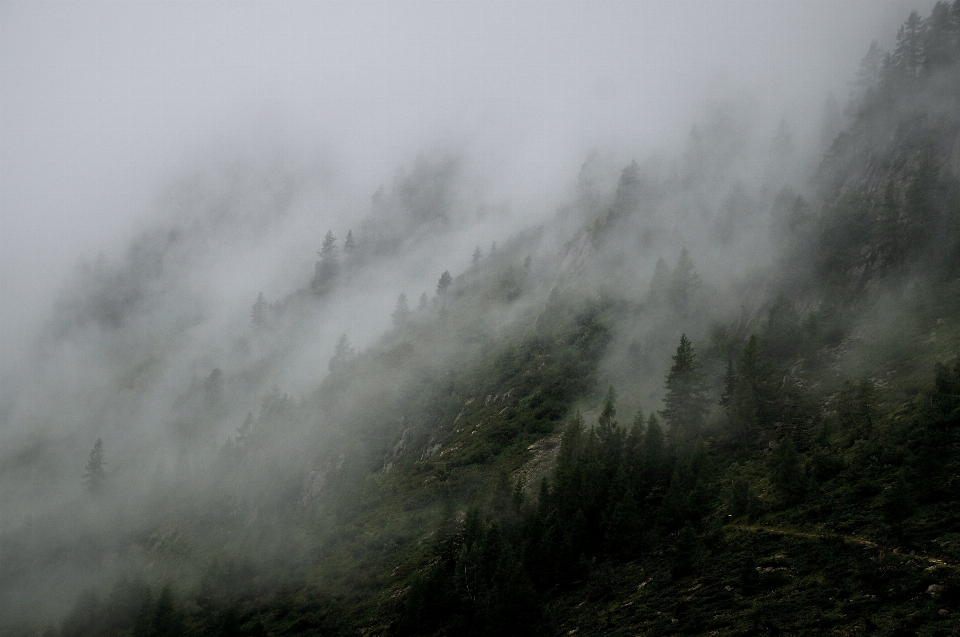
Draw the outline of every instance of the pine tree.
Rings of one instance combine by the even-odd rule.
[[[923,48],[923,68],[926,73],[949,65],[954,59],[953,41],[955,36],[950,8],[947,3],[940,1],[935,5],[930,16],[925,22],[926,30]]]
[[[395,327],[402,327],[407,321],[411,313],[405,293],[401,293],[397,301],[396,307],[392,315],[392,320]]]
[[[356,247],[354,239],[352,234],[352,230],[348,230],[343,249],[344,255],[348,257],[353,253]]]
[[[321,249],[318,253],[319,259],[315,265],[315,274],[311,286],[317,296],[324,296],[332,290],[336,278],[339,272],[338,251],[336,244],[336,238],[331,231],[328,231],[324,238]]]
[[[84,472],[82,475],[82,483],[87,492],[94,495],[98,495],[102,493],[105,488],[107,475],[105,469],[106,463],[104,458],[102,438],[98,438],[91,452]]]
[[[671,276],[669,294],[670,300],[674,308],[683,315],[687,313],[701,285],[700,277],[696,272],[688,251],[684,246]]]
[[[334,355],[329,362],[329,370],[334,373],[351,359],[355,353],[349,342],[346,333],[343,333],[336,343]]]
[[[771,481],[776,491],[786,505],[798,502],[803,493],[805,485],[805,480],[799,457],[794,444],[790,437],[784,437],[774,452],[771,458]]]
[[[691,343],[683,333],[679,345],[673,359],[673,364],[665,382],[666,395],[664,399],[664,409],[660,412],[671,428],[671,434],[677,439],[692,439],[698,435],[708,412],[708,403],[705,393],[705,385],[701,367]]]
[[[268,323],[268,305],[262,292],[260,292],[251,310],[251,323],[255,330],[261,330],[267,327]]]
[[[640,200],[641,190],[640,171],[637,163],[634,159],[630,165],[626,166],[622,171],[615,194],[615,199],[614,208],[615,212],[620,214],[632,212],[638,205]]]
[[[648,420],[642,443],[642,451],[641,455],[643,468],[648,478],[655,478],[660,471],[663,461],[665,442],[665,437],[663,431],[655,414],[651,414]]]
[[[479,246],[477,246],[472,256],[471,263],[471,267],[475,268],[479,267],[482,257],[482,252]]]
[[[899,30],[896,37],[896,46],[892,58],[894,67],[908,77],[915,77],[920,70],[923,57],[923,46],[925,26],[924,22],[916,11],[912,11],[907,20]]]
[[[916,506],[905,478],[900,472],[893,484],[883,494],[880,500],[880,506],[884,519],[898,537],[903,535],[903,522],[915,513]]]
[[[658,304],[662,303],[666,299],[669,289],[671,276],[671,272],[669,266],[661,256],[656,262],[651,280],[648,298],[651,303]]]
[[[609,388],[604,400],[604,405],[598,420],[597,434],[601,448],[608,455],[615,452],[614,447],[618,446],[619,433],[619,428],[616,418],[616,393],[612,384]]]
[[[419,299],[418,307],[418,311],[425,311],[428,307],[428,298],[426,292],[423,292]]]
[[[452,277],[448,271],[444,271],[440,277],[437,287],[437,296],[445,296],[449,287],[452,282]]]
[[[773,422],[777,415],[778,390],[775,383],[776,379],[775,371],[770,361],[762,354],[757,336],[751,335],[743,349],[737,363],[737,376],[736,387],[727,409],[728,425],[734,439],[742,445],[747,444],[761,424]]]
[[[720,397],[719,405],[726,407],[730,405],[735,392],[738,378],[737,373],[732,358],[728,358],[727,366],[724,378],[724,389]]]

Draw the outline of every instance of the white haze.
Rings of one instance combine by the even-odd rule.
[[[905,2],[699,2],[535,2],[85,3],[5,3],[0,9],[0,74],[0,203],[2,214],[0,278],[3,370],[13,369],[65,276],[79,256],[114,250],[150,217],[158,191],[222,140],[287,147],[320,161],[326,171],[327,199],[318,211],[317,239],[335,217],[364,206],[375,188],[390,181],[394,169],[426,148],[452,145],[473,157],[484,199],[495,203],[508,199],[515,214],[547,213],[590,149],[599,148],[625,160],[680,143],[706,103],[745,90],[762,99],[771,119],[787,117],[798,137],[815,130],[828,89],[843,99],[854,68],[872,38],[893,32],[908,10]]]
[[[404,291],[414,308],[422,291],[431,294],[442,271],[466,271],[473,251],[548,219],[576,197],[577,175],[595,165],[600,198],[611,198],[620,170],[633,159],[662,171],[684,152],[692,124],[742,124],[751,149],[768,143],[782,119],[791,129],[800,156],[818,156],[823,103],[831,90],[842,104],[860,58],[873,39],[893,32],[915,5],[899,2],[621,2],[6,3],[0,6],[0,447],[5,528],[77,497],[85,456],[98,436],[134,487],[193,459],[190,447],[217,449],[272,386],[297,396],[317,387],[341,332],[361,349],[389,328],[396,297]],[[259,291],[277,303],[308,286],[323,236],[330,229],[342,245],[349,229],[363,242],[388,222],[376,217],[375,191],[386,211],[401,209],[404,180],[435,185],[450,217],[448,231],[416,237],[374,266],[359,270],[320,311],[295,320],[284,330],[252,336],[249,311]],[[229,408],[198,440],[172,434],[213,368],[223,370]],[[124,290],[141,295],[117,316],[90,322],[91,292],[122,301]],[[744,263],[719,250],[703,253],[705,279]],[[742,163],[732,176],[757,189],[768,166]],[[728,182],[721,193],[699,183],[676,210],[729,193]],[[681,239],[706,245],[707,228],[686,228]],[[565,242],[581,219],[575,217],[547,240]],[[661,241],[673,262],[681,243],[677,232]],[[646,287],[648,278],[633,276],[632,286]],[[641,257],[648,270],[659,254]]]

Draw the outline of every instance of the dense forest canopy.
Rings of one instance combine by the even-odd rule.
[[[735,107],[721,106],[692,129],[684,152],[611,167],[598,153],[587,158],[554,219],[480,247],[470,233],[477,219],[497,214],[464,195],[465,169],[456,156],[422,157],[371,196],[367,214],[352,227],[321,229],[313,252],[295,256],[298,285],[261,291],[240,312],[221,321],[192,273],[214,265],[222,237],[254,229],[247,245],[285,214],[296,184],[276,173],[179,193],[175,209],[188,210],[140,233],[122,256],[83,265],[62,295],[40,341],[33,392],[0,416],[11,444],[0,453],[5,518],[0,529],[0,632],[12,635],[151,635],[922,634],[956,634],[960,607],[960,2],[937,2],[929,16],[911,12],[888,52],[875,43],[865,54],[847,108],[827,100],[826,141],[813,167],[798,153],[786,120],[758,144]],[[330,329],[345,317],[359,328],[370,311],[379,315],[376,338]],[[84,421],[55,435],[37,431],[64,411]],[[369,300],[383,280],[397,284],[384,299]],[[85,366],[73,377],[57,364],[66,357]],[[429,277],[404,275],[430,265]],[[439,268],[427,253],[450,258]]]

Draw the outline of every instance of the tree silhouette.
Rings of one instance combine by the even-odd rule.
[[[690,304],[701,285],[700,277],[696,272],[688,251],[683,247],[671,277],[669,295],[674,308],[685,315],[689,308]]]
[[[338,255],[338,250],[336,244],[336,238],[331,231],[328,231],[324,238],[321,249],[318,253],[319,259],[315,265],[315,274],[311,284],[313,291],[319,296],[323,296],[327,294],[332,290],[334,282],[339,270]]]
[[[700,364],[689,340],[683,333],[676,353],[673,357],[673,364],[665,382],[666,395],[664,399],[664,408],[660,413],[670,425],[672,435],[676,438],[691,439],[699,433],[708,411],[704,380]]]
[[[399,327],[403,326],[407,321],[411,313],[409,307],[408,301],[405,293],[401,293],[397,301],[396,307],[391,316],[394,326]]]
[[[260,292],[251,310],[251,323],[254,328],[258,330],[264,329],[268,324],[268,305],[263,293]]]
[[[452,282],[452,277],[448,271],[444,271],[440,277],[437,287],[437,295],[442,296],[446,295],[447,291],[449,287]]]
[[[91,452],[84,472],[82,475],[82,483],[87,492],[96,495],[102,493],[106,485],[106,473],[105,469],[106,463],[104,459],[102,438],[98,438]]]
[[[771,458],[771,482],[785,504],[794,504],[799,500],[804,491],[805,481],[799,457],[794,444],[790,437],[784,437],[774,452]]]
[[[352,358],[355,352],[349,343],[346,333],[342,333],[335,347],[334,355],[329,362],[329,370],[334,373]]]

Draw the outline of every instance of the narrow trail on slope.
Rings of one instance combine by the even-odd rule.
[[[882,545],[870,540],[855,536],[835,533],[820,533],[806,532],[788,528],[756,525],[745,525],[733,524],[724,528],[746,532],[761,533],[804,538],[809,539],[840,538],[847,542],[871,548],[876,548],[884,552],[906,558],[913,558],[928,561],[935,565],[960,571],[960,565],[950,563],[936,557],[909,552],[902,552],[898,549]]]

